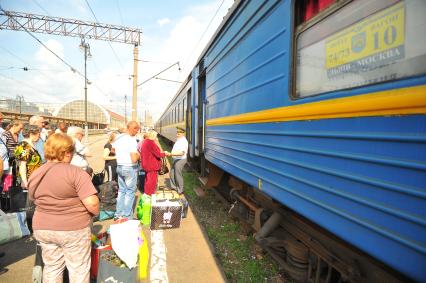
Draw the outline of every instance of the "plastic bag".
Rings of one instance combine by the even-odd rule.
[[[137,220],[130,220],[125,222],[117,224],[110,225],[111,244],[114,251],[117,255],[130,269],[134,268],[137,264],[138,254],[140,242],[139,242],[141,230],[140,226],[140,222]]]

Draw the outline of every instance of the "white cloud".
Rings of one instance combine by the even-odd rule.
[[[217,0],[207,4],[193,6],[188,9],[185,16],[178,20],[170,32],[162,47],[156,53],[151,55],[155,58],[161,58],[162,61],[173,63],[179,60],[182,71],[178,73],[177,68],[173,68],[161,75],[160,77],[180,81],[184,81],[194,66],[196,61],[225,15],[228,7],[232,6],[232,0],[227,0],[223,5],[220,11],[210,25],[209,29],[205,32],[206,28],[217,9],[220,3]],[[143,89],[145,100],[141,104],[148,103],[144,107],[148,107],[153,115],[154,121],[159,118],[162,113],[181,85],[168,82],[155,80],[155,83],[151,82],[146,84]],[[155,70],[149,65],[144,71],[153,74]],[[163,69],[157,66],[155,71],[159,72]],[[204,37],[200,38],[204,32]],[[208,18],[204,15],[210,15]],[[162,67],[166,69],[167,65]]]
[[[163,18],[158,20],[157,19],[157,24],[161,26],[163,26],[171,22],[169,18]]]
[[[53,65],[57,65],[59,61],[59,59],[43,46],[40,46],[40,47],[36,54],[36,59],[42,63],[42,64]],[[55,53],[61,58],[64,58],[64,48],[61,43],[53,39],[49,39],[48,41],[43,43],[47,46],[47,47]]]

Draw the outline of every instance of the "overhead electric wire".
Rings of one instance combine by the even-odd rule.
[[[168,79],[158,77],[154,77],[154,79],[162,80],[176,83],[184,83],[181,81],[179,81]]]
[[[42,7],[36,0],[33,0],[34,3],[42,10],[49,16],[51,16],[47,11],[47,10]]]
[[[124,21],[123,20],[121,11],[120,6],[118,0],[116,0],[116,2],[120,18],[121,23],[124,27]]]
[[[1,50],[2,49],[20,61],[26,66],[29,66],[29,64],[22,59],[22,58],[15,54],[11,51],[4,47],[0,46]],[[53,78],[43,72],[48,71],[44,69],[39,69],[31,68],[32,70],[36,70],[40,71],[40,75],[41,74],[45,77],[50,80]],[[24,66],[23,68],[19,68],[22,69],[25,71]],[[26,67],[28,71],[30,68]],[[12,69],[14,68],[9,68]],[[64,70],[63,72],[65,72]]]
[[[223,4],[225,0],[222,0],[222,1],[215,13],[211,19],[209,23],[201,36],[199,40],[195,46],[192,50],[189,55],[185,60],[183,66],[187,66],[186,65],[189,59],[193,54],[193,53],[196,49],[206,33],[211,24],[218,13]]]
[[[54,72],[67,72],[69,71],[54,69],[43,69],[28,67],[24,66],[26,67],[7,66],[0,66],[0,69],[6,70],[13,69],[28,71],[38,71],[45,72],[49,71]]]
[[[12,52],[5,48],[1,46],[0,47],[2,49],[17,59],[26,65],[27,63],[21,58]]]
[[[166,64],[172,64],[172,62],[155,61],[146,60],[142,59],[138,59],[140,60],[136,60],[140,62],[151,63]]]
[[[0,74],[0,76],[10,80],[12,80],[20,84],[21,85],[23,85],[36,91],[43,93],[47,95],[51,96],[53,95],[46,92],[40,90],[36,88],[34,88],[34,86],[29,85],[23,81],[18,80],[13,78],[11,78],[7,76]]]
[[[39,105],[43,105],[58,106],[65,104],[62,102],[54,102],[36,101],[30,101],[25,99],[25,96],[24,98],[26,103],[31,103]],[[0,95],[0,101],[12,100],[16,100],[16,96],[14,97],[6,96],[2,95],[1,97]]]
[[[40,40],[34,35],[26,29],[27,28],[20,23],[20,22],[15,20],[14,22],[21,26],[24,30],[26,32],[44,47],[62,62],[66,65],[74,72],[75,72],[84,78],[84,75],[81,73],[75,68],[58,55],[48,47]],[[9,13],[0,6],[0,10],[4,12],[7,16]],[[13,20],[13,17],[9,17],[12,18]]]
[[[62,62],[71,69],[71,71],[76,73],[80,75],[82,77],[86,79],[84,75],[71,65],[68,63],[53,51],[42,42],[34,35],[25,28],[22,24],[17,21],[14,21],[17,23],[23,28],[25,32],[26,32],[44,47],[49,51]],[[94,85],[99,91],[105,95],[107,95],[104,91],[99,88],[95,83]],[[4,12],[7,16],[8,14],[9,13],[0,6],[0,10]]]
[[[108,41],[107,42],[109,45],[112,51],[118,62],[123,70],[124,70],[124,68],[120,60],[113,47],[112,48],[112,44]],[[100,23],[99,22],[96,16],[89,3],[88,4],[88,0],[85,0],[85,1],[91,12],[96,21],[96,23]]]

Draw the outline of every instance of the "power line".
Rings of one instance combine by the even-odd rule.
[[[33,88],[35,87],[28,84],[23,81],[18,80],[13,78],[11,78],[7,76],[0,74],[0,76],[10,80],[12,80],[20,84],[20,86],[23,85],[29,88],[39,92],[43,93],[47,95],[52,96],[52,95],[48,93],[35,88]]]
[[[51,50],[36,37],[33,35],[28,31],[21,25],[23,29],[40,43],[47,49],[51,52],[58,58],[63,62],[69,67],[70,67],[73,72],[77,72],[78,74],[84,78],[84,75],[83,75],[78,71],[72,67],[72,66],[67,63],[55,53]],[[110,97],[112,96],[107,94],[95,84],[93,83],[94,86],[103,94]],[[6,52],[8,52],[13,55],[13,54],[6,49],[2,47]],[[6,13],[7,12],[0,7],[1,10]],[[25,65],[26,63],[21,60]],[[19,59],[19,57],[15,56],[16,57]],[[43,72],[42,69],[41,71]],[[14,80],[13,78],[12,80]]]
[[[32,37],[37,41],[44,47],[52,53],[56,57],[71,69],[71,71],[76,73],[80,75],[81,77],[85,78],[85,76],[71,65],[68,63],[53,51],[49,48],[35,36],[25,28],[22,24],[17,21],[14,21],[17,23]],[[107,95],[106,93],[95,84],[94,85],[102,94]],[[8,13],[9,12],[5,11],[1,6],[0,9],[1,10],[7,15]]]
[[[42,10],[48,15],[51,16],[47,11],[47,10],[42,7],[36,0],[33,0],[34,3]]]
[[[124,70],[124,68],[120,60],[113,47],[112,48],[112,44],[108,41],[108,43],[112,51],[118,62],[123,70]],[[88,4],[88,0],[85,0],[85,1],[91,12],[96,21],[96,23],[100,23],[99,22],[96,16],[89,3]]]
[[[15,23],[19,24],[24,31],[26,32],[44,47],[62,62],[66,65],[74,72],[78,74],[84,78],[84,75],[82,74],[75,68],[63,59],[48,47],[40,40],[34,35],[25,28],[20,22],[15,20]],[[7,15],[9,15],[9,12],[8,12],[1,7],[0,6],[0,10],[4,12]],[[12,16],[11,19],[14,19]]]
[[[172,62],[155,61],[146,60],[141,59],[136,61],[147,63],[151,63],[166,64],[172,64]]]
[[[183,81],[179,81],[168,79],[158,77],[154,77],[154,79],[162,80],[176,83],[181,83],[179,84],[183,83]]]
[[[47,71],[56,72],[68,72],[64,70],[54,69],[42,69],[29,67],[25,67],[7,66],[0,66],[3,70],[7,70],[12,69],[28,71],[39,71],[43,72]]]
[[[26,65],[27,64],[24,60],[23,62],[23,59],[18,56],[5,48],[1,46],[0,47],[2,49],[17,59]]]
[[[0,6],[0,10],[12,20],[18,23],[18,24],[22,29],[22,30],[26,32],[37,41],[44,47],[49,51],[63,63],[67,66],[74,72],[78,74],[82,77],[84,78],[84,76],[75,68],[68,63],[53,51],[40,41],[37,37],[30,33],[24,25],[19,22],[12,16],[13,14],[6,11]],[[108,95],[101,89],[95,84],[93,84],[101,93],[112,98],[112,95]],[[124,69],[117,55],[109,42],[108,42],[115,55],[124,71]],[[91,9],[90,5],[88,5],[93,14],[96,20],[97,20],[96,16],[94,14],[92,9]],[[21,60],[25,65],[26,63],[18,57],[9,52],[10,53],[14,56]],[[124,42],[128,42],[126,40],[126,38]],[[99,24],[97,23],[97,25],[101,25]],[[88,4],[87,1],[85,2]],[[91,37],[90,34],[89,37]]]
[[[124,27],[124,24],[121,11],[120,6],[118,0],[116,0],[116,2],[120,18],[121,23]]]
[[[16,58],[20,61],[26,66],[30,65],[21,58],[15,54],[11,51],[1,46],[0,47],[2,49],[11,55]],[[42,75],[48,79],[51,80],[52,78],[44,73],[44,72],[48,70],[42,69],[37,69],[33,68],[31,69],[37,70],[39,70]],[[31,70],[29,69],[31,68],[25,67],[21,68],[19,67],[18,66],[19,69],[23,69],[24,71]],[[7,68],[10,69],[14,69],[12,68]],[[26,70],[24,69],[26,68],[28,69]],[[64,72],[66,71],[61,71]]]
[[[214,15],[211,19],[209,23],[201,36],[199,40],[195,46],[192,50],[189,55],[185,60],[185,64],[184,62],[183,66],[187,66],[186,65],[189,59],[193,54],[193,53],[198,46],[208,29],[216,16],[217,15],[225,0],[222,0],[221,4],[219,6]]]

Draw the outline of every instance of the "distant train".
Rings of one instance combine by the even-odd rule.
[[[232,213],[251,225],[259,242],[295,280],[313,282],[371,282],[426,281],[426,16],[426,0],[365,0],[351,1],[341,0],[236,1],[201,55],[192,71],[155,126],[156,130],[167,139],[175,140],[176,126],[186,127],[190,146],[189,159],[202,175],[208,175],[207,186],[213,187],[232,203]]]

